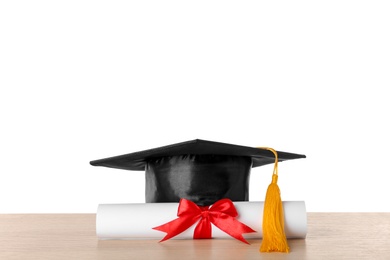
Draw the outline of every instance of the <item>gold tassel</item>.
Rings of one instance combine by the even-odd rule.
[[[284,218],[283,207],[280,194],[280,190],[277,184],[278,176],[278,156],[276,150],[269,148],[260,148],[262,149],[266,149],[273,152],[275,156],[274,172],[273,172],[271,184],[268,187],[264,204],[263,217],[262,230],[263,228],[263,238],[262,243],[260,248],[260,252],[282,252],[289,253],[289,248],[284,229]]]

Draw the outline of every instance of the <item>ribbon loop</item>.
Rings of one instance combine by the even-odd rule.
[[[160,226],[152,228],[154,229],[168,233],[160,242],[167,240],[181,233],[190,227],[198,221],[199,221],[195,228],[193,237],[194,239],[211,238],[212,230],[211,223],[229,235],[245,243],[249,244],[242,236],[243,233],[247,233],[256,232],[256,231],[235,219],[238,215],[233,203],[230,199],[221,199],[208,208],[209,207],[200,207],[193,202],[186,199],[181,199],[179,205],[177,214],[178,218]]]

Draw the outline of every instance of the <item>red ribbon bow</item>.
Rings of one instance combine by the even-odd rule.
[[[157,227],[152,228],[154,229],[168,233],[160,242],[167,240],[185,231],[199,220],[199,221],[194,231],[193,239],[207,238],[211,238],[211,223],[229,235],[245,243],[249,244],[242,236],[243,233],[257,232],[234,218],[238,216],[238,214],[231,199],[222,199],[213,204],[210,208],[209,206],[200,207],[190,200],[185,199],[181,199],[179,205],[177,215],[179,218]]]

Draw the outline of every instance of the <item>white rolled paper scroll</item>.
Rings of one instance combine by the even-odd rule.
[[[97,211],[96,222],[96,231],[98,239],[162,239],[167,233],[152,229],[154,227],[159,226],[177,218],[177,211],[179,203],[141,203],[137,204],[100,204]],[[307,231],[307,218],[305,205],[305,201],[283,201],[285,224],[285,231],[287,238],[305,238]],[[234,202],[238,215],[237,220],[258,232],[242,234],[245,239],[255,238],[262,238],[262,224],[263,208],[264,202]],[[195,227],[197,223],[195,224],[172,239],[192,239]],[[212,224],[212,238],[231,238],[230,236]]]

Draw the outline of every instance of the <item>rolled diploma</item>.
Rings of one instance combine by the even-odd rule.
[[[96,219],[96,231],[98,239],[162,239],[167,233],[152,229],[154,227],[164,224],[177,218],[178,203],[141,203],[137,204],[99,204]],[[305,201],[283,201],[285,227],[285,231],[287,238],[305,238],[307,231],[307,218],[305,205]],[[264,202],[233,202],[239,215],[236,219],[258,232],[243,234],[244,238],[262,238],[262,219]],[[197,223],[175,237],[172,239],[192,239],[195,227]],[[212,238],[231,238],[230,236],[212,224]]]

